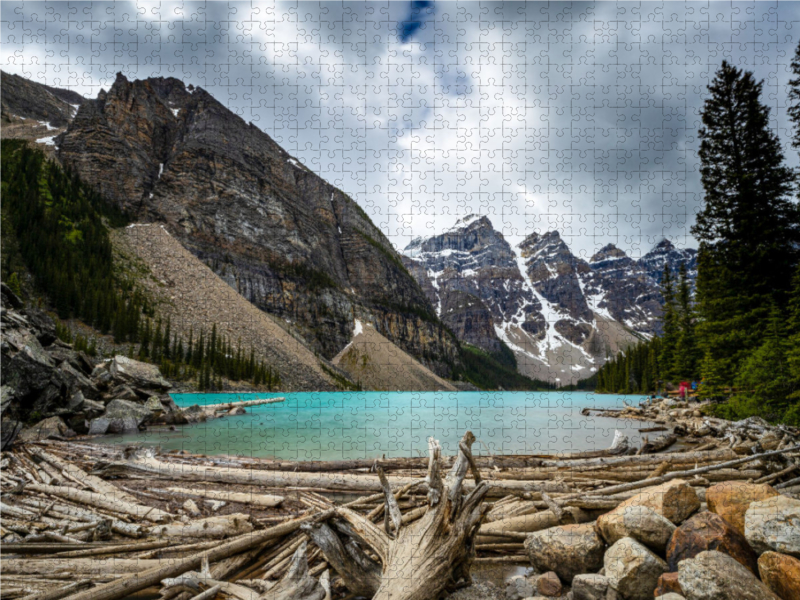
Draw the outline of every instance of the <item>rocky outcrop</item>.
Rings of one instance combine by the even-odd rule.
[[[716,551],[704,551],[694,558],[684,560],[679,563],[679,583],[687,600],[782,600],[763,583],[756,578],[748,569],[726,554]]]
[[[743,536],[745,532],[745,513],[751,504],[777,496],[778,492],[768,484],[755,484],[742,481],[728,481],[711,486],[706,493],[706,500],[709,510],[719,515],[734,527]]]
[[[77,352],[56,338],[54,322],[44,312],[24,308],[21,300],[4,284],[0,284],[0,291],[2,295],[2,315],[0,319],[2,334],[0,381],[2,396],[3,441],[5,447],[12,443],[23,423],[33,424],[52,417],[68,417],[82,408],[87,396],[95,396],[98,392],[96,385],[89,379],[94,363],[85,355]]]
[[[672,242],[666,239],[662,239],[647,253],[636,262],[643,268],[646,274],[658,284],[662,282],[664,265],[668,264],[674,279],[676,279],[682,263],[686,265],[688,278],[693,288],[697,273],[697,249],[677,249]]]
[[[603,565],[604,544],[595,532],[592,524],[575,524],[555,527],[530,534],[524,542],[526,552],[533,566],[541,572],[553,571],[566,583],[571,584],[576,575],[598,571]]]
[[[196,256],[207,263],[228,284],[261,309],[293,323],[310,345],[327,359],[335,356],[351,339],[354,314],[371,321],[380,333],[443,376],[459,358],[458,343],[445,332],[425,295],[403,265],[389,241],[352,199],[299,163],[267,135],[228,110],[203,89],[185,85],[175,78],[159,78],[130,82],[120,73],[110,90],[83,104],[66,132],[57,139],[59,158],[101,193],[141,220],[159,222]]]
[[[4,116],[15,116],[46,123],[53,129],[66,126],[75,114],[78,106],[85,100],[82,96],[69,90],[55,88],[38,83],[17,75],[0,72],[0,105]]]
[[[681,560],[695,557],[701,552],[709,550],[717,550],[730,556],[746,567],[755,575],[758,571],[757,556],[743,535],[724,519],[715,513],[705,511],[692,517],[686,521],[674,532],[668,546],[666,555],[670,571],[676,571]]]
[[[782,599],[800,598],[800,560],[777,552],[767,551],[758,558],[758,572],[764,584]]]
[[[800,557],[800,500],[780,495],[760,501],[751,503],[745,514],[745,537],[758,554],[771,550]]]

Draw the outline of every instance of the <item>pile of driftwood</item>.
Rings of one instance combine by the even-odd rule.
[[[469,583],[472,562],[528,563],[522,544],[531,533],[564,524],[588,522],[646,488],[679,478],[688,482],[703,501],[705,488],[718,481],[768,482],[785,493],[800,493],[800,446],[789,431],[770,448],[727,444],[726,440],[710,440],[691,450],[675,450],[675,435],[665,434],[636,448],[618,437],[611,449],[558,456],[472,456],[473,435],[468,431],[460,442],[458,456],[443,457],[438,443],[431,439],[427,458],[306,462],[164,453],[146,449],[51,441],[18,445],[0,459],[2,596],[30,600],[116,600],[141,591],[164,600],[257,599],[311,599],[357,597],[398,600],[433,599]]]

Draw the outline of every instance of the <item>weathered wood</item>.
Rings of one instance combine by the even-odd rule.
[[[132,461],[107,464],[100,471],[107,474],[139,473],[176,480],[180,480],[256,485],[275,488],[290,487],[306,487],[345,491],[382,491],[380,481],[373,476],[361,476],[348,474],[265,471],[192,465],[183,463],[176,464],[163,462],[151,457],[142,457]],[[490,490],[497,495],[505,495],[511,491],[522,492],[569,492],[568,485],[559,482],[541,481],[493,481],[486,493]],[[420,479],[408,477],[388,477],[393,486],[418,483]],[[476,488],[474,482],[464,482],[464,491],[470,491]]]
[[[71,583],[65,586],[60,587],[56,589],[44,592],[32,594],[24,597],[23,600],[59,600],[66,597],[75,592],[85,589],[90,588],[93,584],[92,580],[85,579]]]
[[[66,499],[89,506],[105,509],[158,523],[172,519],[173,515],[156,508],[124,501],[108,497],[104,494],[79,490],[64,486],[50,486],[42,484],[28,484],[25,489]]]
[[[296,530],[303,524],[315,518],[326,518],[324,513],[320,515],[307,515],[255,533],[245,535],[221,544],[213,549],[181,559],[172,559],[167,566],[157,566],[103,585],[88,591],[76,594],[70,600],[116,600],[156,584],[166,578],[175,577],[200,566],[204,557],[211,561],[223,559],[258,546],[270,540],[282,537]]]
[[[233,503],[238,503],[271,508],[279,506],[284,500],[283,496],[249,493],[212,490],[195,488],[190,489],[188,488],[170,487],[166,489],[171,492],[201,497]]]
[[[302,526],[312,540],[322,551],[327,562],[342,579],[349,591],[355,594],[371,598],[380,586],[381,576],[381,565],[372,559],[356,546],[355,540],[351,539],[345,544],[326,522]]]

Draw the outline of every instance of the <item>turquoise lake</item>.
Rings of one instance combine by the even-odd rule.
[[[637,406],[644,396],[596,395],[590,392],[555,392],[336,392],[209,394],[173,394],[174,401],[181,407],[281,396],[287,398],[284,402],[248,408],[245,415],[221,418],[198,424],[178,427],[174,432],[165,427],[151,427],[143,433],[101,437],[101,443],[141,443],[160,447],[165,450],[180,450],[209,455],[228,455],[303,460],[326,460],[427,455],[427,437],[432,436],[439,440],[445,454],[455,454],[458,441],[468,428],[478,439],[472,450],[478,454],[538,454],[607,448],[612,442],[615,429],[619,429],[633,441],[638,442],[642,436],[637,430],[654,425],[648,422],[581,416],[581,408],[620,408],[624,402]]]

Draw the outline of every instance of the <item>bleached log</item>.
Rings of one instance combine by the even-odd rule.
[[[165,566],[155,566],[146,570],[74,595],[70,600],[117,600],[158,583],[164,579],[177,576],[199,567],[204,558],[211,562],[223,559],[244,552],[271,540],[279,538],[295,531],[303,524],[315,518],[325,519],[326,514],[320,515],[307,515],[258,532],[251,533],[220,544],[216,548],[180,559],[170,559]]]
[[[42,484],[30,484],[25,487],[28,490],[55,496],[73,501],[82,504],[133,516],[139,519],[145,519],[157,523],[173,519],[173,515],[156,508],[109,498],[104,494],[88,492],[65,486],[49,486]]]
[[[249,493],[210,490],[197,488],[191,488],[169,487],[167,491],[183,494],[196,496],[233,503],[238,503],[271,508],[279,506],[284,500],[283,496]]]
[[[166,525],[151,528],[151,534],[162,538],[188,538],[221,539],[241,535],[253,531],[249,515],[238,513],[228,515],[211,517],[203,519],[193,520],[186,523],[176,522]]]

